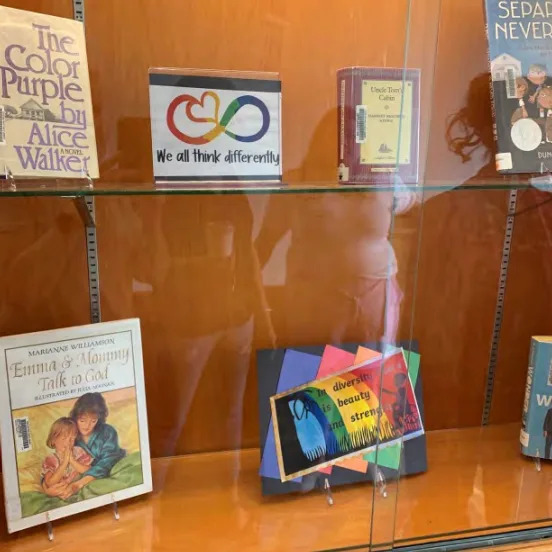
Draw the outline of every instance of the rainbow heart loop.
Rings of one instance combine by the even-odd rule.
[[[241,95],[230,102],[223,114],[219,120],[220,98],[214,91],[205,91],[199,99],[189,94],[183,94],[174,98],[169,105],[167,112],[167,125],[172,134],[181,141],[193,145],[203,145],[212,141],[223,133],[239,142],[251,143],[260,140],[268,131],[270,124],[270,115],[267,107],[263,101],[252,95]],[[261,128],[256,132],[248,135],[242,135],[231,131],[227,128],[240,110],[249,105],[258,109],[262,118]],[[213,129],[199,136],[190,136],[179,129],[175,121],[175,112],[182,103],[186,105],[186,116],[191,123],[214,123]],[[206,108],[205,102],[208,98],[212,98],[215,106],[213,117],[197,117],[192,111],[194,107]]]

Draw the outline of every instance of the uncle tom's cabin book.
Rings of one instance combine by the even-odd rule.
[[[98,178],[99,174],[83,23],[77,21],[14,9],[0,6],[0,174],[18,177],[49,178]]]

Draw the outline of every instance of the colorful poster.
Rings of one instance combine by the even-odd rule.
[[[424,433],[417,403],[409,377],[403,351],[399,350],[393,354],[371,359],[362,364],[322,379],[316,380],[271,397],[271,406],[279,468],[281,481],[287,481],[337,463],[346,458],[371,451],[380,446],[414,438]]]
[[[151,491],[152,487],[139,322],[135,319],[0,338],[0,423],[4,486],[8,531],[13,532]]]
[[[156,182],[174,183],[199,182],[259,181],[280,182],[282,173],[281,138],[281,84],[280,80],[234,76],[221,76],[214,72],[202,74],[173,70],[151,70],[150,75],[150,104],[154,173]]]

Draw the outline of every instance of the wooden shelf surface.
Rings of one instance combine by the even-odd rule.
[[[279,497],[261,497],[258,475],[259,451],[252,449],[239,452],[209,453],[153,460],[154,494],[120,504],[121,521],[115,521],[109,507],[54,522],[54,543],[48,542],[45,528],[40,527],[8,536],[3,522],[0,537],[0,549],[4,552],[51,551],[80,552],[116,549],[138,551],[207,550],[243,551],[320,550],[366,544],[369,540],[372,511],[373,487],[367,484],[339,488],[334,491],[335,506],[329,508],[323,495],[317,492]],[[486,530],[499,531],[501,526],[527,524],[543,527],[552,516],[552,464],[544,463],[539,473],[532,460],[520,456],[518,444],[519,425],[429,432],[428,437],[429,470],[426,474],[402,479],[399,484],[387,483],[388,498],[375,494],[374,523],[375,542],[386,542],[393,538],[402,541],[463,531],[463,537]],[[395,523],[395,500],[399,497]]]

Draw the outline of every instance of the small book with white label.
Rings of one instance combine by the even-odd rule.
[[[396,182],[412,185],[418,184],[420,97],[420,69],[350,67],[341,69],[337,73],[338,119],[338,180],[344,184],[392,184]]]

